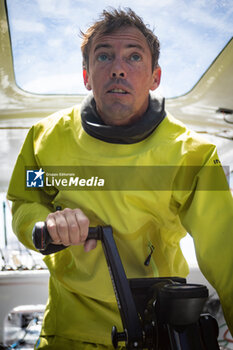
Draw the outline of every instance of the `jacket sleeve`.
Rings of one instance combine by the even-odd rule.
[[[195,246],[196,254],[200,269],[204,275],[217,291],[219,295],[225,318],[232,335],[233,335],[233,239],[233,198],[227,182],[225,174],[219,160],[215,148],[212,153],[204,165],[196,175],[193,180],[193,188],[189,193],[180,191],[178,200],[180,204],[179,215],[182,223],[185,228],[193,237]]]
[[[41,166],[38,162],[34,153],[34,127],[32,127],[27,136],[17,159],[10,182],[7,195],[7,198],[12,201],[12,225],[14,233],[23,244],[30,249],[36,250],[32,242],[32,230],[36,221],[44,221],[49,213],[54,210],[53,209],[52,201],[53,203],[54,193],[45,192],[44,188],[26,188],[26,168],[37,169],[39,170]]]

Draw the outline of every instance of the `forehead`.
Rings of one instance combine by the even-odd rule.
[[[91,52],[95,52],[98,48],[100,48],[106,44],[107,44],[106,47],[113,47],[121,45],[121,46],[126,47],[134,47],[134,46],[139,48],[141,47],[144,51],[149,52],[150,52],[150,50],[149,46],[145,37],[140,30],[135,27],[123,27],[111,33],[98,35],[94,36],[94,37],[91,44]]]

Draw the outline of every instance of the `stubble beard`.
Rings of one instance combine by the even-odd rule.
[[[133,110],[131,106],[126,104],[123,104],[119,102],[115,102],[110,105],[104,104],[103,105],[101,109],[97,107],[97,111],[101,118],[107,126],[108,125],[125,125],[129,124],[131,117],[133,117]]]

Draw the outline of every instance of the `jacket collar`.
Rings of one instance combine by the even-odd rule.
[[[166,114],[164,107],[164,99],[158,99],[150,95],[149,106],[145,114],[138,121],[133,124],[124,126],[115,126],[105,125],[98,114],[96,110],[96,104],[94,98],[91,93],[83,102],[81,108],[81,120],[83,129],[91,136],[106,142],[120,144],[130,144],[139,142],[143,140],[151,134],[157,127],[164,118]]]

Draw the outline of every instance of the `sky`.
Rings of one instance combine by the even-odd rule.
[[[161,55],[159,63],[162,69],[162,79],[159,91],[164,97],[173,97],[181,95],[187,92],[194,86],[205,71],[230,39],[233,32],[233,0],[144,0],[125,1],[113,0],[109,1],[103,0],[23,0],[7,1],[13,51],[16,80],[17,84],[25,90],[37,93],[86,94],[82,79],[82,61],[80,49],[80,30],[85,31],[99,16],[103,9],[109,6],[118,7],[131,7],[150,27],[159,38],[161,45]]]

